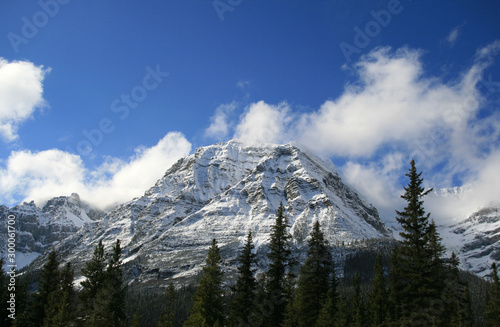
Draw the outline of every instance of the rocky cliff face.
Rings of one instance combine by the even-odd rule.
[[[496,207],[489,207],[477,211],[468,218],[459,223],[448,226],[441,226],[440,231],[444,242],[447,246],[449,251],[454,251],[459,257],[461,261],[461,268],[468,270],[484,277],[490,273],[491,262],[500,263],[500,208]]]
[[[270,226],[274,223],[276,211],[281,201],[284,204],[291,228],[294,244],[300,249],[304,244],[315,220],[319,220],[329,241],[333,244],[371,238],[388,238],[393,237],[381,221],[375,208],[361,199],[355,191],[343,183],[332,163],[321,159],[292,144],[282,145],[249,145],[234,141],[196,149],[194,154],[180,160],[168,170],[160,180],[141,197],[116,207],[97,223],[84,225],[79,231],[58,244],[56,248],[65,260],[71,260],[77,266],[89,258],[100,239],[109,248],[116,239],[120,239],[124,250],[124,260],[129,278],[140,280],[171,277],[178,278],[190,277],[196,274],[205,260],[207,249],[213,237],[217,239],[229,269],[247,232],[252,230],[258,254],[265,252]]]
[[[0,233],[0,243],[1,255],[4,255],[7,248],[7,220],[9,215],[15,216],[16,240],[16,250],[18,253],[16,257],[19,261],[18,265],[22,266],[35,256],[41,253],[54,244],[72,235],[86,223],[90,223],[101,219],[105,214],[104,212],[93,208],[86,204],[81,202],[77,193],[70,196],[62,196],[51,199],[41,208],[36,206],[35,202],[24,203],[11,208],[4,206],[0,206],[0,222],[2,230]]]

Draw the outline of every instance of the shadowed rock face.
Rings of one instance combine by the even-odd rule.
[[[250,229],[253,233],[258,255],[264,257],[270,227],[274,222],[276,211],[281,201],[285,206],[294,243],[299,250],[303,246],[314,222],[319,220],[327,237],[331,243],[349,242],[361,239],[393,237],[380,219],[375,208],[361,199],[355,191],[343,183],[332,163],[321,159],[292,144],[282,145],[247,145],[236,140],[197,149],[194,154],[180,160],[169,169],[162,178],[141,197],[116,207],[97,223],[85,225],[77,232],[56,246],[64,260],[71,260],[78,268],[84,260],[89,259],[96,244],[101,240],[108,249],[117,238],[121,240],[124,251],[124,260],[129,278],[139,280],[172,277],[178,279],[189,278],[197,273],[204,262],[207,250],[213,237],[218,240],[229,271],[245,236]],[[34,267],[40,264],[41,259],[35,262]]]
[[[459,223],[442,229],[444,241],[452,244],[453,249],[460,258],[462,268],[475,273],[481,276],[489,275],[492,262],[500,263],[500,208],[494,207],[488,207],[480,210],[470,216],[470,217]]]
[[[50,199],[42,208],[37,207],[34,202],[24,203],[11,208],[4,206],[0,206],[0,220],[1,228],[6,230],[8,216],[12,214],[15,218],[16,238],[16,250],[25,253],[35,252],[42,253],[50,246],[70,236],[80,229],[83,224],[99,220],[105,215],[105,212],[93,208],[88,205],[81,202],[78,194],[73,193],[70,197],[63,196]],[[0,232],[0,246],[2,250],[6,249],[7,237],[6,239],[7,230]]]

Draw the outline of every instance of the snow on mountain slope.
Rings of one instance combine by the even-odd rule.
[[[492,261],[500,264],[500,208],[496,207],[489,207],[478,211],[459,223],[448,226],[441,226],[439,231],[449,252],[453,251],[459,256],[461,263],[461,268],[475,273],[483,277],[489,274]]]
[[[105,213],[99,210],[94,209],[88,205],[81,202],[77,193],[70,196],[62,196],[53,198],[46,202],[42,208],[37,207],[34,202],[24,203],[11,208],[4,206],[0,206],[0,222],[1,226],[0,239],[0,255],[4,256],[7,249],[7,221],[9,214],[15,217],[17,261],[18,268],[30,263],[37,255],[52,245],[75,233],[78,229],[86,223],[90,223],[103,217]]]
[[[119,206],[106,215],[99,223],[84,225],[82,229],[56,246],[64,260],[71,260],[76,266],[89,259],[97,243],[102,240],[108,249],[116,239],[121,239],[128,274],[130,278],[140,279],[173,277],[178,278],[193,276],[204,262],[207,250],[212,238],[217,238],[223,256],[229,265],[234,260],[245,235],[250,229],[253,233],[258,252],[263,251],[280,202],[284,204],[291,228],[294,243],[299,247],[303,245],[315,221],[319,219],[330,242],[349,242],[360,239],[379,238],[390,238],[391,234],[380,220],[376,209],[361,199],[354,190],[343,184],[333,165],[292,144],[282,145],[248,145],[235,140],[228,142],[200,148],[193,154],[180,160],[170,168],[162,178],[141,197]]]

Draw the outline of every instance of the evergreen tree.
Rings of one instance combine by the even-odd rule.
[[[473,326],[472,308],[468,286],[467,282],[462,282],[459,277],[459,261],[455,253],[453,252],[449,260],[449,261],[446,273],[446,286],[443,294],[443,298],[446,299],[444,307],[445,311],[442,318],[444,326],[449,325],[447,326],[468,327]]]
[[[126,315],[124,311],[125,307],[125,297],[126,289],[123,285],[123,276],[121,256],[121,251],[122,252],[119,239],[118,238],[113,247],[113,254],[108,264],[105,283],[106,283],[111,293],[109,305],[115,326],[123,325],[126,321]]]
[[[359,274],[357,271],[354,278],[354,295],[352,301],[352,321],[353,319],[352,327],[360,327],[365,326],[365,312],[360,286]]]
[[[20,327],[31,326],[31,317],[32,319],[31,310],[31,300],[28,293],[28,282],[26,276],[15,276],[15,289],[16,307],[15,320],[9,319],[12,327]]]
[[[297,315],[298,326],[314,326],[319,315],[322,306],[326,301],[331,270],[332,260],[328,243],[320,227],[319,221],[316,221],[311,232],[308,242],[308,251],[307,258],[304,264],[301,268],[294,303],[294,308]]]
[[[256,256],[253,252],[254,246],[252,238],[252,233],[248,232],[247,238],[238,260],[240,264],[238,268],[238,277],[235,285],[233,288],[233,292],[235,293],[233,302],[231,303],[230,318],[230,325],[236,325],[249,324],[251,320],[251,316],[255,313],[255,300],[257,288],[257,282],[254,275],[255,271],[254,267],[256,263]]]
[[[489,327],[496,327],[500,326],[500,280],[497,269],[496,263],[492,263],[491,270],[492,268],[492,284],[489,291],[487,304],[485,312],[485,317]]]
[[[291,243],[290,245],[291,237],[287,229],[287,220],[284,214],[284,208],[281,203],[277,211],[276,223],[271,227],[268,259],[270,263],[266,275],[266,290],[268,299],[273,305],[272,310],[266,318],[266,324],[269,326],[280,326],[284,320],[284,314],[286,310],[290,295],[286,292],[288,282],[287,277],[287,273],[292,262]]]
[[[73,287],[74,273],[70,262],[68,262],[60,273],[60,280],[58,289],[51,293],[49,297],[49,301],[46,305],[45,309],[47,313],[43,325],[45,327],[64,327],[69,326],[74,314],[75,303],[74,298],[74,291]]]
[[[318,327],[325,327],[336,326],[337,317],[338,311],[338,283],[336,275],[333,261],[332,260],[329,288],[327,293],[327,297],[325,302],[322,306],[318,319],[315,326]]]
[[[442,264],[439,257],[442,253],[442,247],[434,224],[429,224],[429,214],[425,213],[422,198],[432,190],[425,191],[422,186],[423,180],[416,169],[414,159],[407,175],[410,180],[408,186],[404,188],[405,192],[401,197],[406,200],[407,204],[403,211],[397,211],[397,219],[403,230],[400,234],[402,238],[400,246],[394,248],[391,258],[391,276],[393,303],[398,306],[396,314],[415,321],[425,321],[429,323],[440,318],[435,316],[436,311],[431,310],[432,301],[439,298],[443,289],[442,276]]]
[[[40,279],[37,290],[34,296],[34,299],[31,306],[31,325],[37,327],[42,327],[46,314],[45,308],[50,299],[51,294],[59,289],[60,283],[60,277],[58,267],[59,263],[56,252],[53,251],[49,253],[47,262],[42,268],[40,274]]]
[[[131,327],[138,327],[142,326],[140,324],[140,319],[139,312],[137,309],[136,311],[133,318],[131,325]]]
[[[115,318],[113,314],[111,306],[113,293],[111,289],[109,284],[105,283],[97,290],[97,294],[93,301],[93,305],[92,309],[89,313],[89,317],[86,319],[85,324],[86,327],[110,327],[121,326],[115,324]]]
[[[167,294],[165,306],[164,310],[161,316],[157,326],[160,327],[173,327],[174,325],[175,311],[174,304],[175,306],[176,296],[177,298],[176,293],[173,283],[170,283],[167,289]]]
[[[375,276],[372,285],[372,290],[370,294],[370,318],[371,326],[376,327],[381,327],[386,326],[387,312],[387,293],[385,279],[384,275],[382,262],[382,258],[380,253],[378,253],[375,264],[374,268]]]
[[[82,275],[87,278],[81,283],[82,289],[80,293],[80,299],[82,301],[85,319],[91,315],[94,307],[94,301],[96,298],[98,291],[103,288],[106,280],[106,259],[102,242],[100,240],[94,251],[91,261],[87,262],[85,266],[81,269]]]
[[[117,240],[113,247],[113,253],[106,268],[104,248],[101,241],[95,250],[93,259],[85,267],[85,272],[87,280],[81,283],[84,287],[85,293],[81,295],[87,300],[87,317],[86,322],[87,326],[124,326],[126,322],[126,316],[124,311],[125,305],[125,293],[126,289],[123,285],[123,274],[121,264],[121,251],[120,240]]]
[[[224,326],[224,314],[223,291],[221,286],[222,282],[222,273],[220,265],[222,261],[216,239],[213,239],[211,247],[209,249],[206,265],[203,269],[202,276],[200,280],[200,284],[193,296],[193,305],[191,309],[191,313],[184,325],[187,327],[203,327]]]
[[[8,287],[9,281],[8,283],[9,278],[5,271],[3,267],[4,265],[4,257],[0,258],[0,303],[4,304],[8,302],[10,295],[9,297]],[[0,311],[0,325],[3,326],[10,326],[11,320],[8,316],[9,313],[10,312],[4,309]]]
[[[268,296],[266,290],[266,277],[264,273],[259,276],[257,281],[256,298],[256,312],[251,315],[250,326],[264,326],[265,320],[274,309],[274,305],[268,300]]]

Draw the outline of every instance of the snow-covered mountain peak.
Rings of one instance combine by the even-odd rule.
[[[138,278],[143,278],[146,271],[154,270],[163,271],[167,275],[192,276],[203,262],[207,248],[213,238],[217,239],[228,260],[234,260],[240,244],[249,230],[253,232],[258,252],[268,242],[270,226],[274,223],[276,211],[280,203],[284,203],[294,242],[299,249],[304,243],[315,221],[320,221],[330,242],[337,243],[372,238],[386,238],[392,235],[380,220],[376,209],[361,199],[353,189],[343,183],[333,164],[316,156],[293,143],[283,145],[267,144],[258,145],[235,140],[227,142],[199,148],[191,155],[181,159],[166,171],[165,175],[141,197],[119,206],[107,214],[105,218],[95,225],[85,225],[75,234],[56,247],[65,259],[78,263],[87,258],[100,240],[108,247],[118,238],[123,244],[125,256],[124,260]]]

